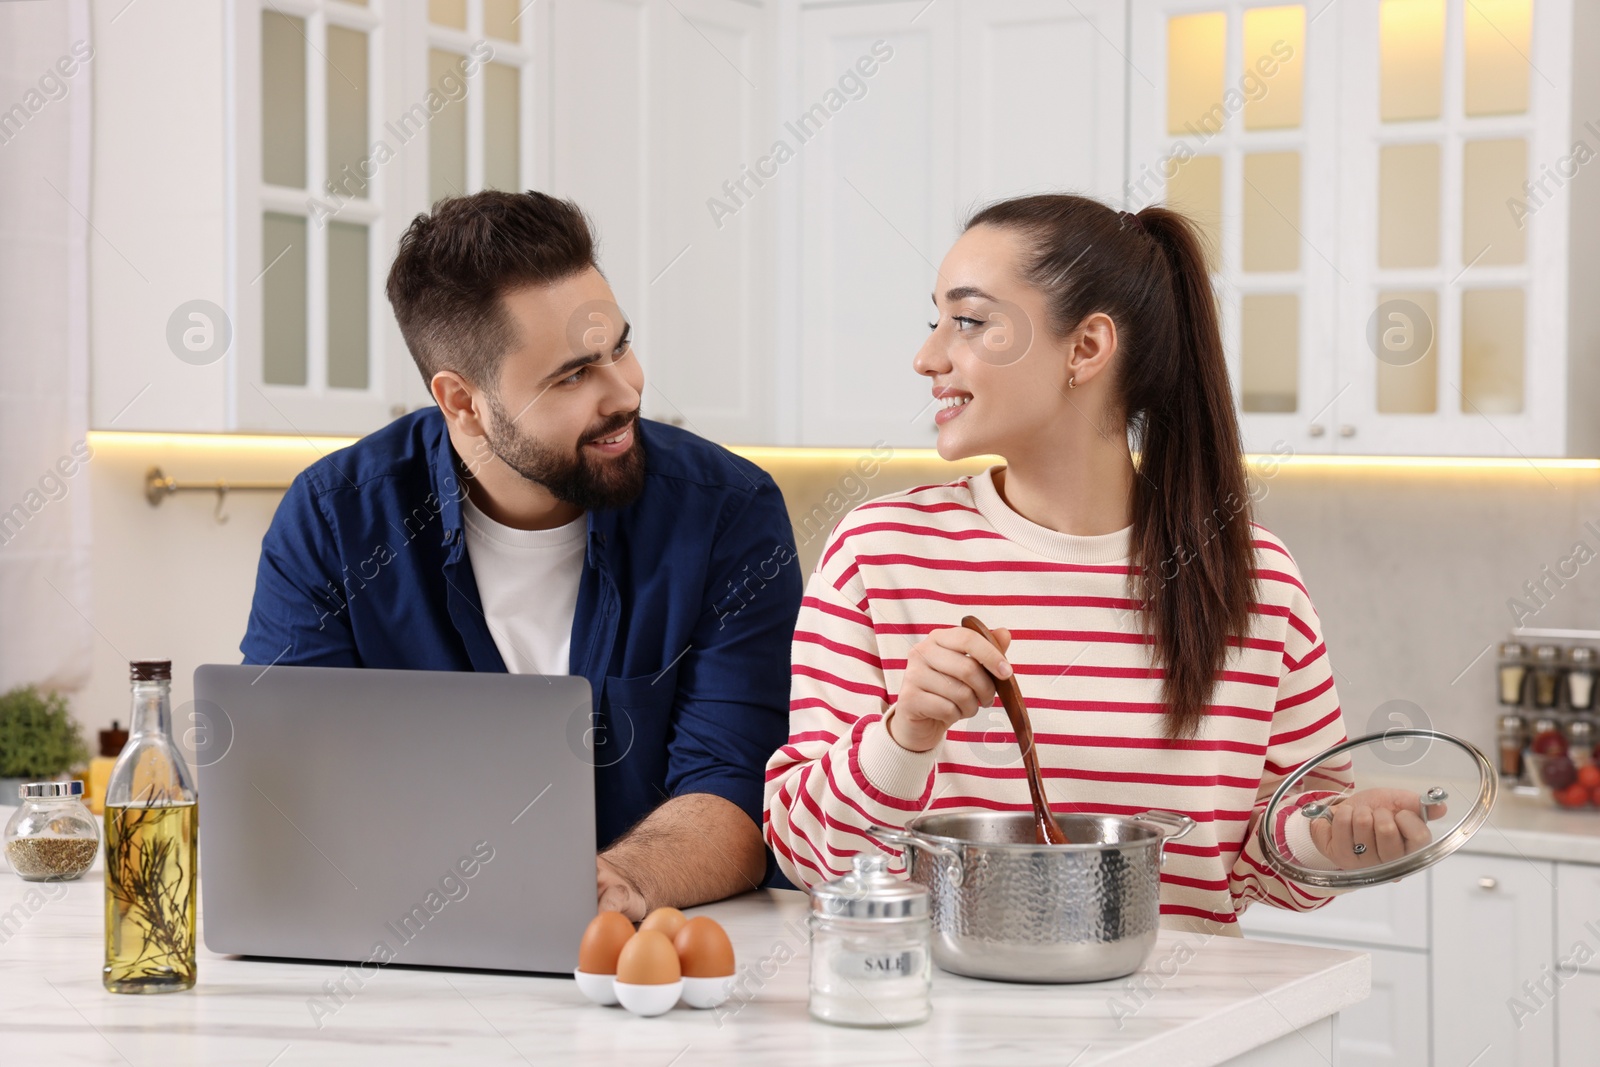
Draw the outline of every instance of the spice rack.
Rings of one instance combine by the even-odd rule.
[[[1500,645],[1496,675],[1496,696],[1501,709],[1498,725],[1498,766],[1503,780],[1517,792],[1542,796],[1547,788],[1562,807],[1600,807],[1600,768],[1595,745],[1600,736],[1600,720],[1596,716],[1596,682],[1600,677],[1600,630],[1518,628]]]

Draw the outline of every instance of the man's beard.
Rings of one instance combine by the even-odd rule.
[[[633,503],[644,489],[645,459],[642,440],[639,436],[639,410],[618,416],[599,429],[586,433],[571,452],[536,440],[518,429],[496,399],[489,400],[490,427],[485,439],[490,451],[507,466],[529,480],[543,486],[558,499],[587,511],[620,508]],[[588,442],[612,436],[631,426],[634,438],[628,451],[618,456],[600,457],[584,453]]]

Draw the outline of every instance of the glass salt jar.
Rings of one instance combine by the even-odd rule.
[[[921,1023],[929,1017],[931,985],[929,894],[926,887],[888,874],[884,855],[853,856],[851,873],[812,888],[809,1014],[822,1021],[844,1026],[883,1027]]]
[[[1567,689],[1568,705],[1574,711],[1585,712],[1593,709],[1595,700],[1596,652],[1591,646],[1575,646],[1568,651]]]
[[[91,867],[99,849],[100,837],[96,820],[81,800],[85,788],[82,781],[23,784],[19,788],[20,806],[7,823],[4,832],[4,849],[6,860],[18,876],[27,881],[57,882],[77,879]]]

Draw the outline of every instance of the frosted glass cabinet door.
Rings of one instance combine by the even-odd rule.
[[[1264,3],[1241,0],[1152,0],[1131,5],[1130,65],[1139,76],[1129,77],[1129,173],[1125,201],[1130,210],[1162,202],[1190,216],[1206,237],[1226,350],[1248,452],[1329,452],[1340,417],[1333,336],[1339,242],[1337,188],[1338,32],[1333,18],[1315,21],[1306,3]]]
[[[1129,105],[1128,207],[1163,201],[1192,215],[1214,245],[1213,275],[1247,449],[1410,455],[1561,456],[1568,451],[1569,190],[1548,177],[1572,151],[1574,0],[1351,0],[1303,5],[1262,0],[1144,0],[1131,6]]]
[[[421,29],[427,6],[304,0],[281,12],[276,4],[232,0],[234,21],[230,39],[234,111],[231,116],[234,282],[230,296],[234,364],[223,429],[289,434],[362,434],[380,427],[420,391],[416,374],[381,294],[390,249],[405,221],[404,173],[408,164],[388,118],[401,114],[407,56],[420,78],[426,52],[405,47],[407,18]]]
[[[1370,454],[1560,456],[1567,452],[1567,254],[1569,238],[1566,193],[1531,199],[1526,184],[1570,149],[1572,0],[1343,0],[1325,21],[1341,32],[1341,228],[1338,336],[1341,423],[1350,429],[1336,441],[1338,451]]]

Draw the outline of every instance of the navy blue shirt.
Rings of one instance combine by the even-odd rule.
[[[642,495],[626,508],[588,512],[586,549],[571,637],[570,674],[586,677],[594,695],[597,848],[604,848],[668,797],[709,792],[737,804],[761,827],[765,761],[787,738],[790,647],[803,587],[792,532],[780,491],[764,470],[683,429],[640,420],[646,471]],[[294,479],[264,539],[254,599],[242,650],[245,663],[466,671],[506,670],[486,622],[463,533],[461,502],[466,488],[440,412],[431,408],[411,414],[316,463]]]

